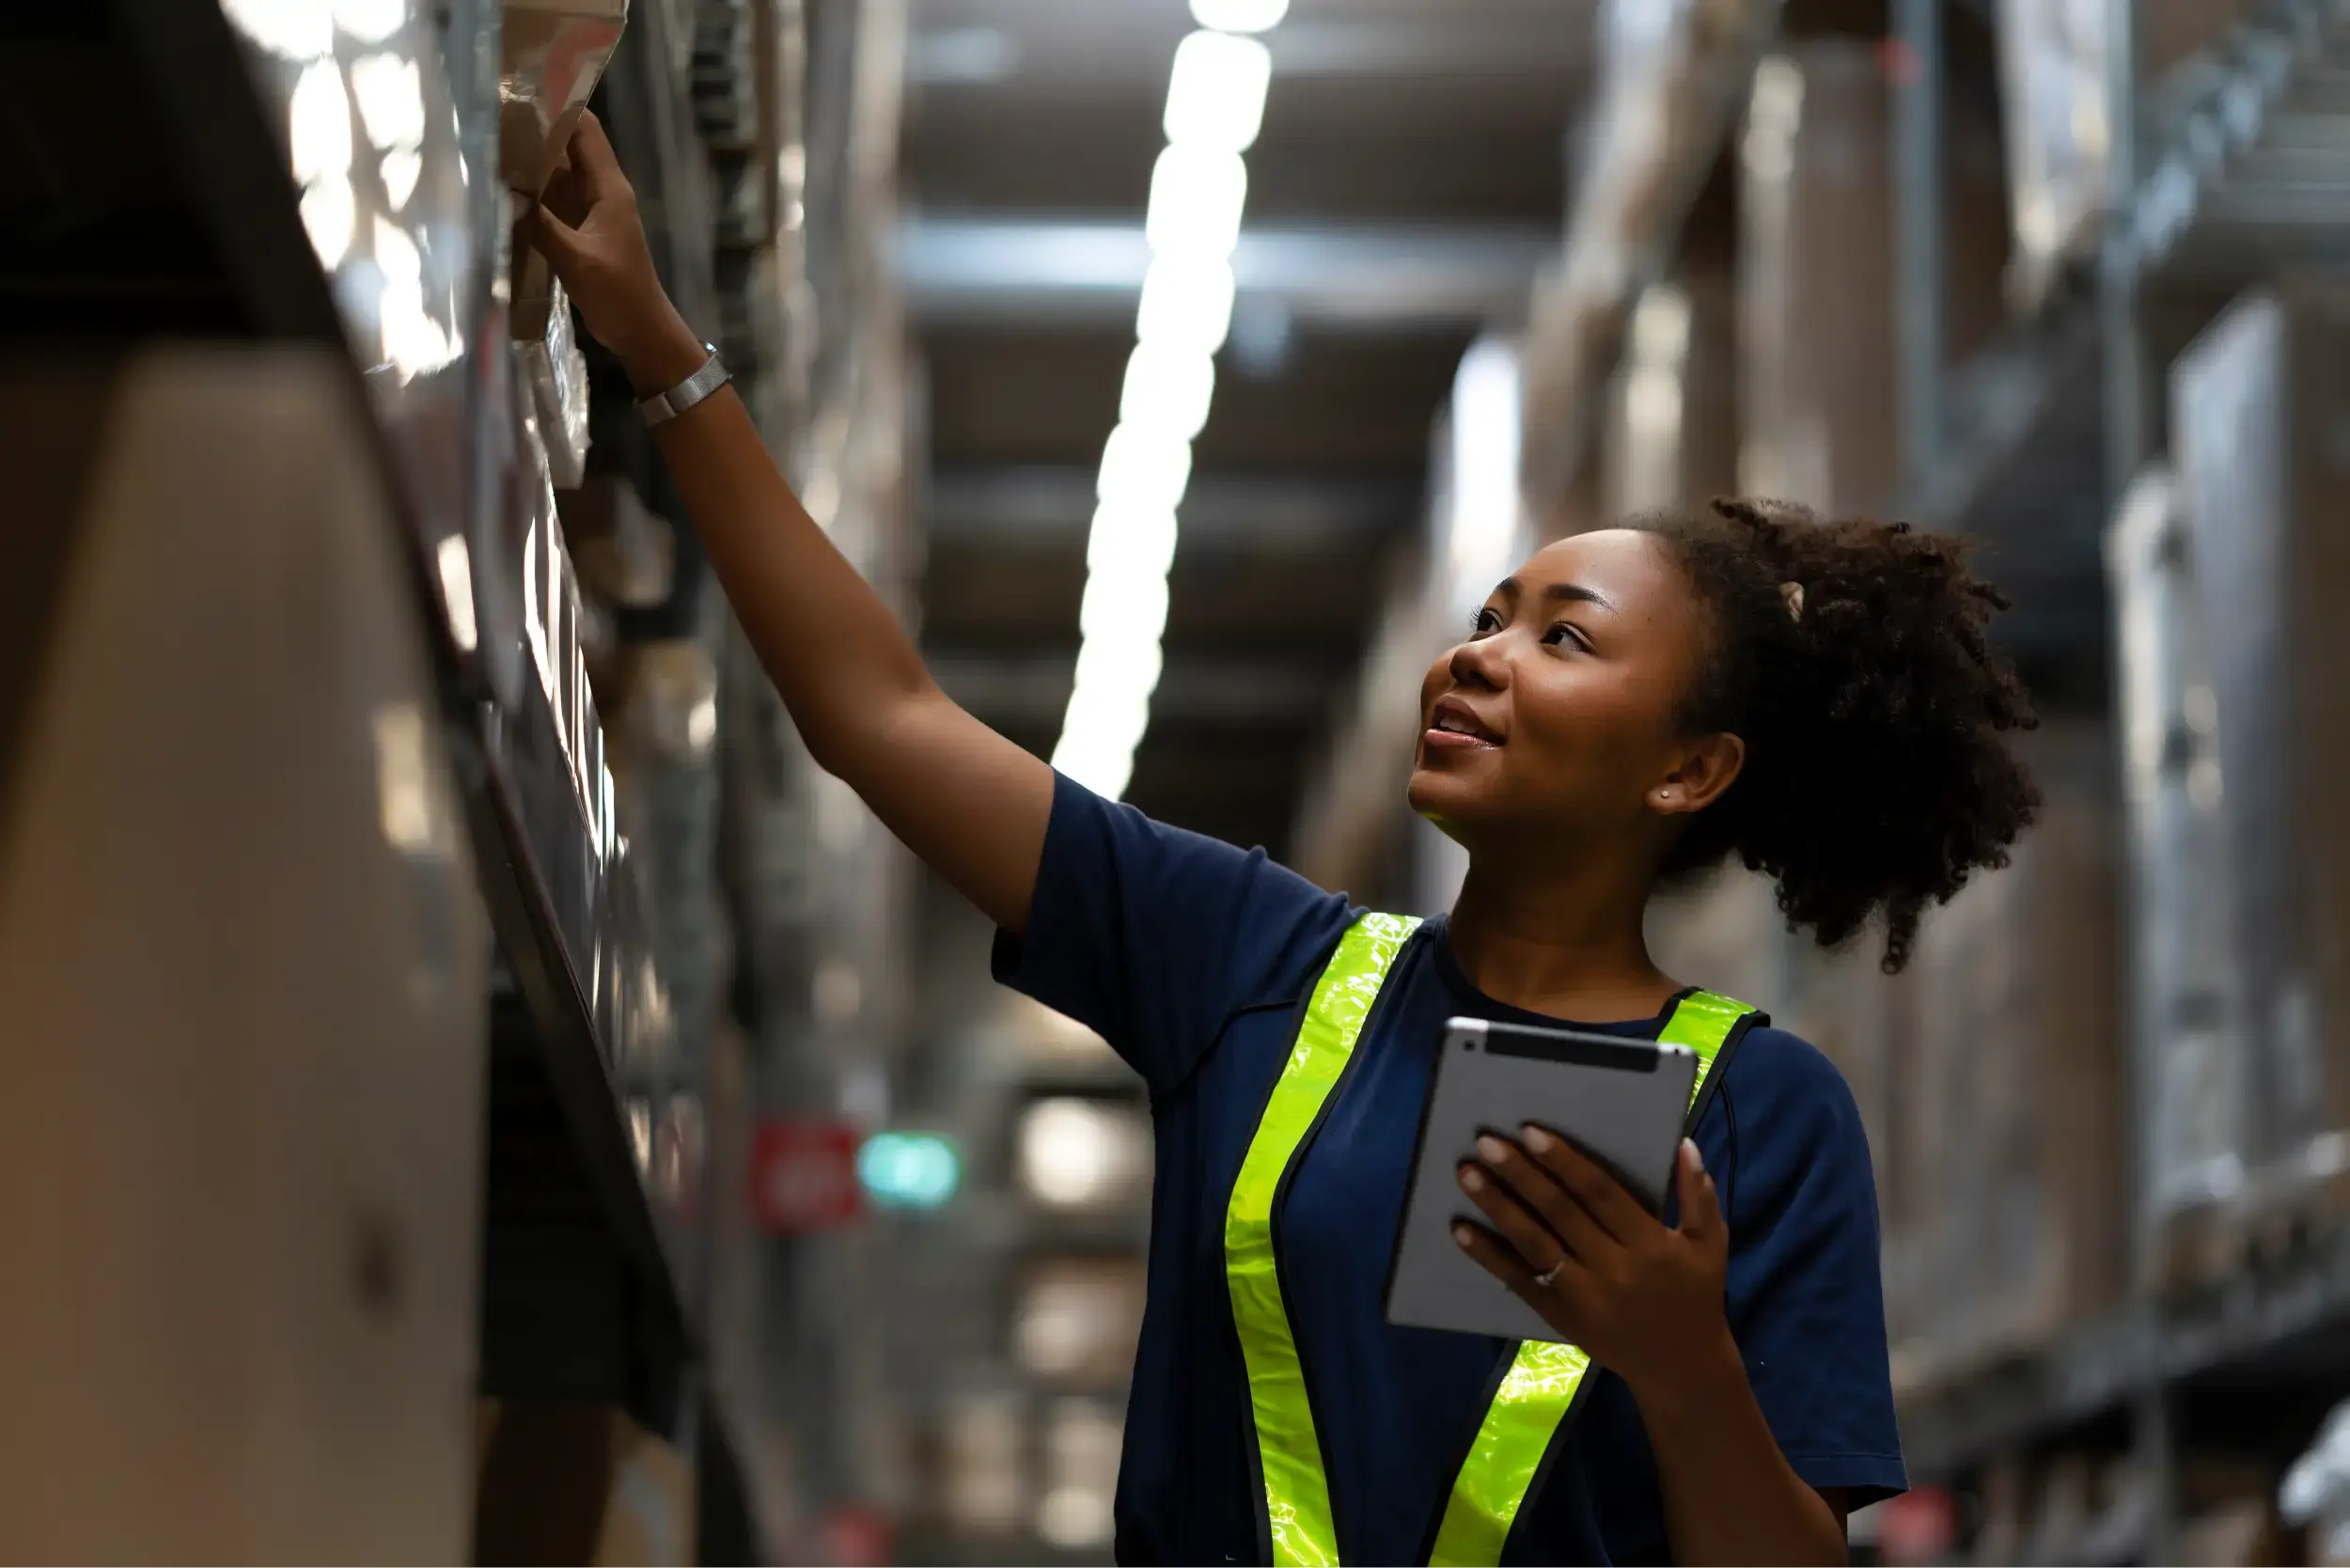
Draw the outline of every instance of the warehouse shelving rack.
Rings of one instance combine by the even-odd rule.
[[[0,265],[0,321],[20,340],[105,346],[168,337],[328,345],[349,368],[346,392],[366,416],[435,667],[443,722],[496,944],[484,1221],[478,1377],[484,1395],[575,1399],[618,1406],[694,1459],[702,1559],[753,1561],[761,1554],[744,1438],[751,1422],[708,1377],[703,1319],[704,1234],[695,1192],[729,1174],[684,1168],[699,1156],[671,1115],[697,1086],[668,1008],[633,849],[616,830],[601,734],[560,603],[534,588],[569,578],[551,514],[533,516],[527,428],[513,420],[515,370],[495,290],[507,218],[496,170],[498,0],[395,6],[400,39],[416,45],[425,121],[412,201],[429,275],[448,283],[446,353],[423,368],[365,364],[348,351],[364,290],[323,270],[304,222],[286,151],[291,69],[279,69],[234,24],[235,6],[119,0],[105,5],[13,8],[0,26],[0,67],[18,87],[47,72],[69,114],[18,116],[20,166],[44,175],[13,193],[11,259]],[[706,170],[668,71],[663,0],[643,0],[603,89],[615,134],[643,185],[662,271],[697,320],[715,314]],[[623,478],[649,489],[655,479],[641,447]],[[544,680],[523,678],[534,641]]]
[[[1943,193],[1950,28],[1996,31],[2006,9],[1991,0],[1888,0],[1872,5],[1773,3],[1781,30],[1882,31],[1903,67],[1890,126],[1895,268],[1903,282],[1894,326],[1904,478],[1882,512],[1973,538],[2015,604],[1997,632],[2045,704],[2098,712],[2110,705],[2115,653],[2104,549],[2107,527],[2129,484],[2164,445],[2163,375],[2169,357],[2234,293],[2292,269],[2341,272],[2350,259],[2350,8],[2336,0],[2249,0],[2226,33],[2151,82],[2138,55],[2138,0],[2106,0],[2108,197],[2099,221],[2027,310],[1962,363],[1950,360],[1941,315],[1948,216]],[[2223,1278],[2182,1290],[2146,1284],[2034,1351],[1933,1385],[1904,1399],[1901,1421],[1913,1481],[1966,1485],[1995,1461],[2073,1444],[2133,1457],[2143,1510],[2107,1546],[2148,1561],[2174,1560],[2178,1456],[2204,1439],[2282,1465],[2309,1442],[2329,1407],[2350,1392],[2350,1231],[2308,1215],[2264,1227]]]
[[[2131,0],[2111,0],[2107,12],[2111,199],[2095,245],[2034,311],[1966,365],[1946,367],[1931,327],[1908,326],[1899,345],[1905,402],[1924,414],[1910,431],[1901,516],[1986,540],[2019,604],[2010,637],[2028,673],[2093,696],[2110,652],[2101,539],[2125,488],[2163,442],[2159,400],[2164,346],[2176,350],[2177,322],[2150,326],[2154,303],[2208,315],[2225,296],[2291,266],[2334,267],[2350,259],[2350,8],[2324,0],[2251,5],[2229,35],[2149,85],[2138,66]],[[2174,1560],[2179,1454],[2205,1437],[2281,1464],[2295,1455],[2350,1387],[2350,1234],[2305,1223],[2269,1230],[2225,1278],[2186,1291],[2143,1286],[2132,1298],[2067,1329],[2051,1344],[1912,1398],[1902,1412],[1904,1447],[1917,1480],[1962,1481],[1993,1460],[2070,1441],[2132,1452],[2148,1506],[2130,1544],[2149,1560]],[[1899,225],[1904,261],[1939,247],[1941,212],[1914,175],[1903,181]],[[1940,125],[1932,105],[1913,105],[1896,126],[1897,158],[1906,171],[1938,166]],[[1932,0],[1894,0],[1899,35],[1935,80],[1942,18]]]

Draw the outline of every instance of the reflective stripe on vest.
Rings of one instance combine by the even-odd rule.
[[[1342,937],[1301,1016],[1298,1032],[1252,1137],[1228,1205],[1224,1237],[1228,1287],[1246,1369],[1263,1486],[1272,1562],[1284,1565],[1335,1565],[1340,1561],[1325,1475],[1299,1356],[1283,1304],[1271,1220],[1281,1180],[1345,1066],[1393,960],[1419,922],[1417,918],[1371,914],[1362,917]]]
[[[1336,1565],[1340,1560],[1328,1488],[1301,1362],[1282,1300],[1272,1217],[1281,1183],[1346,1065],[1393,961],[1420,922],[1418,918],[1365,914],[1342,937],[1300,1018],[1298,1032],[1255,1130],[1228,1205],[1224,1234],[1228,1289],[1248,1383],[1273,1563],[1284,1565]],[[1589,1356],[1572,1344],[1521,1341],[1449,1494],[1432,1553],[1431,1563],[1493,1565],[1586,1376]],[[1658,1039],[1689,1047],[1699,1056],[1692,1111],[1718,1052],[1752,1009],[1702,991],[1683,998]]]

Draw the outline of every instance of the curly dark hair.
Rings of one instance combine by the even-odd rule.
[[[1823,947],[1841,947],[1878,915],[1887,932],[1881,966],[1889,975],[1905,965],[1926,903],[1948,902],[1976,870],[2005,867],[2009,847],[2035,816],[2040,794],[2002,737],[2039,721],[2011,662],[1987,640],[1987,623],[2008,600],[1968,572],[1966,541],[1890,523],[1820,519],[1801,506],[1718,499],[1704,513],[1636,517],[1626,525],[1663,540],[1708,610],[1708,645],[1681,715],[1694,732],[1734,732],[1746,743],[1745,769],[1725,796],[1691,820],[1663,870],[1681,880],[1732,856],[1772,878],[1790,927],[1809,927]]]

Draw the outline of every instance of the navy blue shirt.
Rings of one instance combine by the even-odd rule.
[[[1249,1562],[1259,1552],[1246,1383],[1224,1279],[1223,1216],[1237,1170],[1289,1043],[1296,1011],[1357,911],[1263,856],[1163,824],[1060,778],[1026,933],[997,939],[996,978],[1100,1032],[1146,1079],[1154,1111],[1156,1158],[1146,1304],[1116,1504],[1118,1558],[1123,1562]],[[1344,1561],[1418,1561],[1509,1342],[1385,1323],[1384,1285],[1442,1021],[1456,1014],[1553,1023],[1482,996],[1452,962],[1438,921],[1397,961],[1380,1009],[1291,1181],[1276,1227],[1292,1329],[1301,1347]],[[1695,1137],[1721,1194],[1731,1234],[1726,1305],[1755,1395],[1789,1463],[1812,1486],[1849,1488],[1856,1507],[1904,1487],[1889,1384],[1872,1175],[1857,1109],[1841,1075],[1813,1047],[1781,1030],[1756,1027],[1737,1046]],[[1512,1536],[1505,1562],[1665,1561],[1668,1551],[1654,1464],[1635,1402],[1619,1379],[1602,1374]],[[1664,1018],[1581,1027],[1653,1039]]]

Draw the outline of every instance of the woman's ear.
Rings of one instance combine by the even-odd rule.
[[[1648,801],[1652,808],[1665,815],[1690,813],[1703,809],[1720,797],[1737,778],[1744,762],[1744,742],[1735,734],[1716,733],[1693,743],[1684,750],[1670,772],[1649,791]]]

